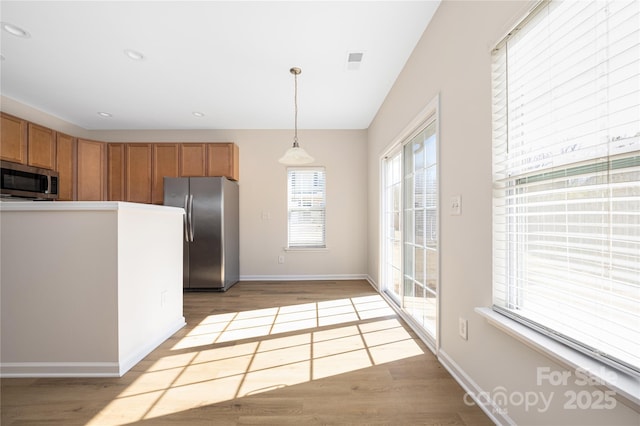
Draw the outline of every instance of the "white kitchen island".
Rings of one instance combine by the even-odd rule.
[[[120,202],[0,202],[0,314],[1,318],[0,343],[0,377],[62,377],[121,376],[160,344],[184,326],[182,277],[183,265],[183,208]]]

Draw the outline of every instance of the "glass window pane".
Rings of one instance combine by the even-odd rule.
[[[402,275],[399,269],[394,268],[393,271],[393,284],[392,282],[393,290],[394,294],[398,295],[402,294],[400,292],[400,290],[402,279]]]
[[[401,200],[400,196],[401,194],[400,189],[400,185],[397,184],[392,187],[392,209],[395,211],[400,211],[400,204]]]
[[[435,134],[428,137],[425,141],[426,163],[425,161],[426,168],[434,165],[437,163],[436,140]]]
[[[426,282],[426,264],[425,249],[420,247],[416,247],[414,251],[415,258],[414,261],[414,267],[415,269],[414,278],[418,283],[423,284]]]
[[[412,145],[410,144],[406,144],[404,148],[404,168],[403,172],[404,176],[406,176],[412,173],[414,168],[413,163],[414,159],[412,149]]]
[[[428,249],[426,252],[426,280],[427,288],[436,294],[438,287],[439,274],[438,253],[437,251]]]
[[[401,258],[401,244],[399,240],[396,240],[391,243],[392,245],[392,249],[391,258],[393,266],[400,268],[401,266],[400,260]]]
[[[404,238],[406,243],[414,243],[415,239],[414,226],[415,228],[414,221],[414,214],[413,210],[404,211],[405,213],[403,225],[404,229]]]
[[[424,146],[421,140],[414,143],[412,148],[414,157],[414,171],[419,171],[425,167],[425,153]]]
[[[411,176],[406,177],[404,181],[405,185],[404,194],[403,204],[405,209],[414,207],[414,180],[413,175],[409,175]]]
[[[426,193],[427,177],[424,170],[422,170],[414,176],[414,185],[413,189],[414,197],[414,208],[424,208],[426,204]]]
[[[425,210],[415,210],[414,213],[414,222],[415,228],[414,230],[415,244],[422,247],[426,245],[425,234],[426,231],[425,226]]]
[[[405,243],[404,246],[404,274],[409,277],[414,277],[414,260],[415,252],[414,254],[415,249],[413,245]]]
[[[410,278],[405,277],[404,279],[403,298],[403,307],[406,306],[406,301],[409,299],[413,298],[414,294],[413,280]]]

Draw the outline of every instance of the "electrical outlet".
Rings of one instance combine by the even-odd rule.
[[[459,319],[459,334],[462,339],[467,340],[468,340],[468,324],[467,320],[461,317]]]
[[[161,307],[165,307],[167,302],[167,292],[166,290],[161,292],[160,303]]]
[[[283,264],[285,262],[285,258],[284,255],[280,255],[279,257],[278,255],[278,262],[279,264]]]

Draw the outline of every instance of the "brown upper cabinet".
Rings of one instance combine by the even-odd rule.
[[[4,113],[2,113],[0,127],[0,159],[52,170],[56,168],[56,132],[53,130]]]
[[[232,180],[239,180],[239,147],[232,143],[109,143],[72,137],[0,111],[0,159],[59,171],[59,200],[66,201],[74,200],[91,201],[103,200],[163,204],[164,188],[164,177],[224,176]]]
[[[107,200],[112,201],[125,201],[125,144],[121,143],[107,143]]]
[[[56,154],[56,143],[55,132],[51,129],[30,123],[28,125],[28,164],[32,166],[48,169],[54,169],[56,164],[55,158]]]
[[[127,143],[125,150],[125,200],[130,202],[147,203],[151,203],[152,151],[151,143]]]
[[[105,200],[106,196],[106,143],[82,139],[77,139],[77,196],[78,200],[87,201],[98,201]]]
[[[179,157],[180,167],[179,172],[181,177],[202,177],[207,176],[206,171],[206,144],[202,143],[181,143],[179,151],[180,152]]]
[[[0,157],[1,159],[22,164],[27,164],[27,133],[28,125],[26,121],[1,112],[0,117]]]
[[[237,145],[233,143],[212,143],[207,145],[207,176],[224,176],[232,180],[239,180],[239,149]]]
[[[231,179],[238,180],[238,149],[236,145],[231,143],[109,143],[107,149],[107,156],[108,200],[163,204],[164,188],[164,177],[215,176],[225,176]]]
[[[56,133],[56,165],[55,170],[59,173],[58,186],[59,191],[58,200],[63,201],[71,201],[76,199],[76,140],[74,137],[60,133]]]
[[[204,176],[224,176],[232,180],[239,180],[239,150],[236,144],[232,143],[181,143],[179,146],[179,176],[183,177]]]
[[[163,204],[164,190],[164,177],[179,177],[179,144],[169,143],[157,143],[153,144],[152,171],[152,204]]]

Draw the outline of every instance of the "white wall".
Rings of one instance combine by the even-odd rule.
[[[117,286],[118,356],[121,376],[186,323],[183,314],[183,218],[182,209],[155,206],[145,209],[134,208],[140,204],[128,203],[118,203],[117,218]]]
[[[451,216],[444,207],[441,214],[441,290],[440,357],[454,367],[462,377],[495,398],[502,391],[516,402],[508,405],[507,413],[495,413],[504,420],[509,418],[521,425],[597,425],[640,424],[640,415],[617,400],[614,409],[565,409],[564,404],[569,402],[564,392],[597,391],[595,387],[575,385],[570,379],[567,387],[536,383],[538,367],[560,372],[563,368],[490,325],[474,311],[475,307],[490,305],[492,280],[491,189],[491,101],[490,50],[527,11],[530,4],[522,1],[443,1],[369,129],[368,143],[369,227],[368,272],[379,283],[379,165],[381,152],[436,95],[440,95],[440,153],[441,205],[445,206],[450,197],[459,193],[462,197],[462,216]],[[547,410],[541,404],[529,407],[518,403],[518,397],[528,392],[553,398]],[[464,342],[458,335],[458,317],[468,318],[469,340]]]
[[[326,167],[327,189],[327,250],[312,252],[287,252],[283,250],[287,243],[286,167],[277,161],[293,143],[293,130],[170,130],[148,131],[86,131],[57,118],[4,97],[1,102],[3,111],[75,136],[107,142],[235,142],[240,148],[240,274],[242,280],[270,280],[304,278],[335,279],[365,277],[367,266],[367,237],[366,130],[298,130],[299,142],[316,160],[312,165]],[[283,264],[277,263],[280,255],[286,256]]]

